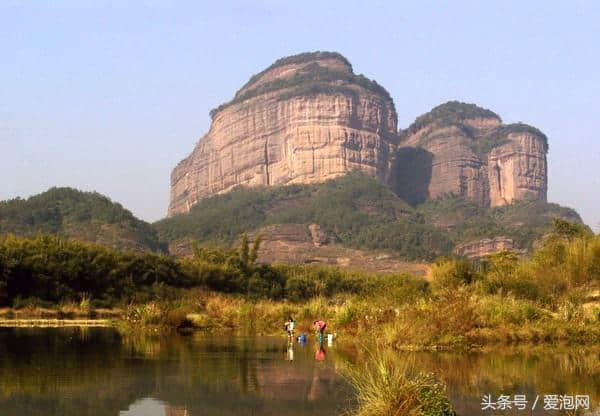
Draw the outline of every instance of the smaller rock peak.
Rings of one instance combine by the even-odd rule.
[[[541,140],[544,145],[546,151],[548,151],[548,138],[542,131],[537,128],[527,124],[520,122],[516,123],[504,125],[495,131],[494,135],[499,138],[505,138],[512,134],[529,134],[534,136]]]

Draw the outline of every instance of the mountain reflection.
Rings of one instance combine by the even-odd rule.
[[[66,329],[0,329],[0,411],[2,415],[112,416],[255,415],[295,415],[338,414],[351,403],[351,389],[337,371],[363,358],[360,352],[336,346],[321,350],[318,345],[290,345],[281,337],[240,337],[196,334],[192,336],[146,337],[125,337],[110,328]],[[521,347],[523,348],[467,353],[389,353],[423,371],[434,372],[447,383],[449,395],[459,414],[478,415],[482,394],[589,394],[594,408],[598,406],[600,387],[600,354],[598,349]]]
[[[0,331],[0,407],[3,415],[150,415],[212,415],[269,414],[312,415],[323,409],[335,415],[347,401],[351,390],[331,366],[315,365],[308,348],[297,348],[293,362],[282,359],[289,347],[279,338],[257,338],[189,336],[151,337],[123,337],[111,329],[71,329],[45,330],[8,329]]]

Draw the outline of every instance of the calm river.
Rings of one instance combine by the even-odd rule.
[[[88,415],[161,416],[206,415],[337,415],[352,404],[352,390],[340,374],[340,369],[358,359],[352,346],[332,345],[319,352],[311,341],[305,346],[296,344],[290,349],[284,337],[248,337],[194,334],[186,336],[174,335],[167,337],[124,337],[111,328],[22,329],[0,328],[0,416],[40,415],[81,416]],[[434,372],[447,383],[451,400],[460,415],[548,415],[560,413],[542,410],[545,395],[589,396],[590,408],[598,408],[600,397],[600,353],[599,349],[523,347],[476,353],[398,353],[398,359],[407,361],[425,371]],[[482,411],[482,397],[489,393],[495,402],[500,395],[524,395],[530,408],[535,397],[539,396],[537,411],[523,410]]]

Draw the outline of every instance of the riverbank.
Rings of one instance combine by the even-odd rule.
[[[250,298],[246,296],[196,289],[181,290],[167,298],[139,304],[129,304],[111,308],[85,308],[72,304],[46,308],[36,307],[0,309],[0,326],[114,325],[125,331],[147,332],[192,331],[196,330],[211,333],[229,332],[262,335],[284,335],[284,321],[291,316],[296,320],[296,332],[311,334],[313,320],[322,319],[328,323],[328,331],[341,340],[368,339],[379,345],[400,350],[439,349],[476,349],[485,346],[503,344],[545,344],[565,343],[588,345],[600,344],[600,304],[597,290],[590,290],[578,304],[566,302],[553,311],[533,301],[518,299],[514,295],[482,294],[465,287],[439,291],[421,288],[408,279],[403,286],[396,282],[393,289],[366,295],[337,295],[329,298],[321,296],[302,302]]]
[[[226,331],[264,335],[284,335],[284,321],[291,316],[296,320],[296,332],[312,333],[313,320],[322,319],[328,322],[328,331],[341,340],[350,339],[372,340],[379,345],[400,350],[433,349],[473,349],[488,345],[529,343],[544,345],[564,342],[585,345],[600,345],[600,327],[597,315],[600,305],[593,302],[571,307],[568,313],[553,312],[531,301],[520,300],[511,295],[480,295],[460,288],[440,293],[405,293],[404,297],[377,295],[368,297],[352,295],[328,298],[318,297],[298,304],[286,301],[254,300],[242,296],[191,290],[175,301],[158,301],[140,305],[131,305],[125,308],[121,325],[132,330],[199,330],[216,333]]]
[[[4,321],[19,320],[93,320],[104,319],[108,320],[115,319],[120,319],[123,315],[123,309],[119,308],[96,308],[84,307],[74,304],[64,304],[55,306],[43,307],[33,306],[17,308],[0,308],[0,322]]]
[[[436,349],[478,349],[485,346],[504,344],[528,344],[549,345],[559,343],[590,345],[600,344],[600,304],[597,290],[591,290],[581,296],[579,305],[566,301],[553,311],[536,302],[517,298],[511,294],[482,294],[468,287],[460,287],[450,290],[424,289],[408,278],[403,284],[394,283],[393,287],[367,295],[342,294],[330,297],[318,296],[303,302],[292,302],[283,300],[256,299],[236,294],[226,294],[200,289],[181,290],[167,298],[139,304],[129,304],[111,308],[85,308],[72,304],[46,308],[36,307],[0,309],[0,326],[114,325],[128,332],[203,331],[209,333],[227,332],[262,335],[284,335],[284,322],[291,316],[296,320],[296,332],[311,334],[313,320],[322,319],[328,323],[328,331],[340,340],[369,340],[380,346],[403,350]]]
[[[8,237],[0,241],[0,303],[13,306],[0,311],[0,317],[57,319],[94,318],[112,319],[125,329],[161,331],[178,330],[230,331],[259,334],[282,334],[284,322],[291,316],[296,319],[298,332],[310,332],[313,320],[322,319],[328,321],[328,330],[338,335],[374,340],[381,345],[398,349],[434,349],[471,348],[500,343],[555,343],[600,344],[600,238],[579,225],[556,219],[554,233],[546,238],[530,258],[520,258],[513,252],[500,252],[477,262],[460,259],[439,259],[433,266],[428,280],[405,274],[372,274],[330,266],[257,264],[259,237],[251,244],[245,236],[238,249],[196,246],[193,258],[179,259],[147,253],[130,253],[44,236],[28,239]]]
[[[0,328],[51,328],[74,327],[107,327],[112,326],[113,322],[111,320],[103,319],[0,319]]]

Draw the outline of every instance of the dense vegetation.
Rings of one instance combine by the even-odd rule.
[[[439,259],[432,269],[432,283],[407,276],[378,277],[362,274],[364,286],[360,284],[361,274],[344,274],[335,278],[337,268],[317,269],[295,268],[302,283],[293,285],[301,289],[296,293],[311,293],[303,302],[295,303],[276,301],[266,298],[257,299],[239,295],[208,293],[184,297],[177,303],[194,326],[201,328],[226,328],[247,329],[264,333],[282,331],[279,324],[290,314],[296,318],[299,331],[309,331],[312,320],[318,317],[328,321],[331,331],[349,333],[375,340],[384,346],[398,348],[431,347],[465,347],[498,342],[543,342],[568,341],[586,343],[600,343],[600,237],[594,235],[583,225],[556,219],[550,234],[530,258],[520,259],[514,253],[502,252],[477,262],[455,259]],[[146,323],[158,322],[173,306],[169,300],[135,312]],[[290,275],[287,271],[286,296],[289,289]]]
[[[278,78],[242,92],[238,92],[232,100],[212,110],[210,114],[213,118],[221,110],[233,104],[238,103],[263,94],[280,90],[285,90],[277,97],[280,101],[298,96],[313,96],[319,94],[341,94],[353,97],[357,96],[356,86],[360,86],[385,98],[393,108],[393,101],[388,91],[375,81],[368,78],[361,74],[356,75],[349,71],[344,71],[321,66],[316,61],[296,71],[291,77]],[[298,62],[310,61],[309,54]]]
[[[130,300],[147,288],[168,285],[188,288],[193,282],[182,270],[182,266],[175,259],[162,255],[149,252],[119,251],[99,245],[68,240],[63,240],[55,236],[43,235],[27,238],[22,238],[9,235],[0,239],[0,306],[22,306],[26,304],[56,304],[62,302],[87,300],[99,306],[110,306],[120,300]]]
[[[522,248],[531,248],[534,241],[547,232],[554,217],[561,217],[574,221],[582,221],[574,210],[538,201],[525,201],[489,210],[481,208],[474,203],[452,195],[429,201],[413,209],[377,180],[358,172],[353,173],[321,184],[257,188],[237,188],[226,194],[201,200],[189,213],[160,221],[155,226],[162,240],[171,242],[189,238],[201,242],[215,242],[221,244],[231,244],[245,231],[252,231],[270,224],[318,224],[344,246],[365,249],[384,249],[394,251],[405,258],[432,260],[441,255],[450,255],[455,244],[472,239],[503,235],[514,239]]]
[[[452,194],[448,194],[442,197],[425,202],[417,207],[418,212],[423,215],[427,223],[436,224],[445,229],[448,237],[453,241],[458,243],[477,239],[502,235],[514,239],[517,245],[524,249],[532,249],[535,242],[550,231],[554,218],[562,218],[573,222],[582,223],[581,219],[575,210],[558,205],[537,200],[529,200],[517,201],[509,205],[488,209],[479,207],[473,202]]]
[[[331,296],[337,293],[362,293],[371,290],[378,277],[327,267],[279,266],[259,265],[255,263],[260,239],[256,239],[251,246],[245,237],[237,250],[196,245],[194,258],[179,260],[169,256],[148,252],[121,251],[94,244],[62,240],[55,236],[42,235],[29,238],[21,238],[10,235],[0,240],[0,306],[35,306],[54,305],[67,302],[85,302],[93,306],[112,306],[123,303],[143,302],[173,294],[175,289],[197,287],[228,293],[236,293],[253,298],[287,299],[296,301],[318,295]]]
[[[84,192],[69,188],[53,188],[43,193],[26,199],[16,199],[0,202],[0,235],[10,233],[27,236],[42,233],[60,235],[64,237],[100,243],[114,248],[148,249],[158,251],[164,250],[164,246],[159,243],[157,234],[151,225],[134,217],[132,213],[103,195],[93,192]]]
[[[432,283],[406,275],[379,275],[348,271],[333,267],[293,266],[277,266],[255,263],[260,239],[250,244],[245,236],[236,251],[208,246],[196,246],[194,258],[182,260],[151,253],[120,252],[95,245],[64,241],[57,238],[44,236],[28,239],[8,237],[0,241],[0,304],[17,307],[76,302],[94,306],[127,305],[125,319],[133,325],[196,326],[202,328],[234,328],[265,332],[279,332],[282,320],[291,313],[297,319],[299,330],[308,331],[313,319],[320,317],[330,322],[331,328],[372,337],[384,345],[399,348],[410,346],[461,346],[502,341],[555,341],[600,342],[600,238],[580,224],[555,219],[552,232],[530,258],[520,260],[514,253],[501,252],[479,262],[451,259],[439,259],[432,271]]]
[[[254,230],[269,224],[318,224],[343,244],[350,247],[373,249],[391,249],[410,259],[432,259],[451,250],[452,244],[442,231],[426,223],[421,215],[394,195],[391,191],[375,179],[361,173],[355,172],[337,179],[314,185],[299,185],[259,188],[237,188],[226,194],[204,199],[194,206],[190,213],[163,220],[155,224],[161,238],[166,241],[175,241],[186,237],[202,242],[233,243],[243,231]]]

